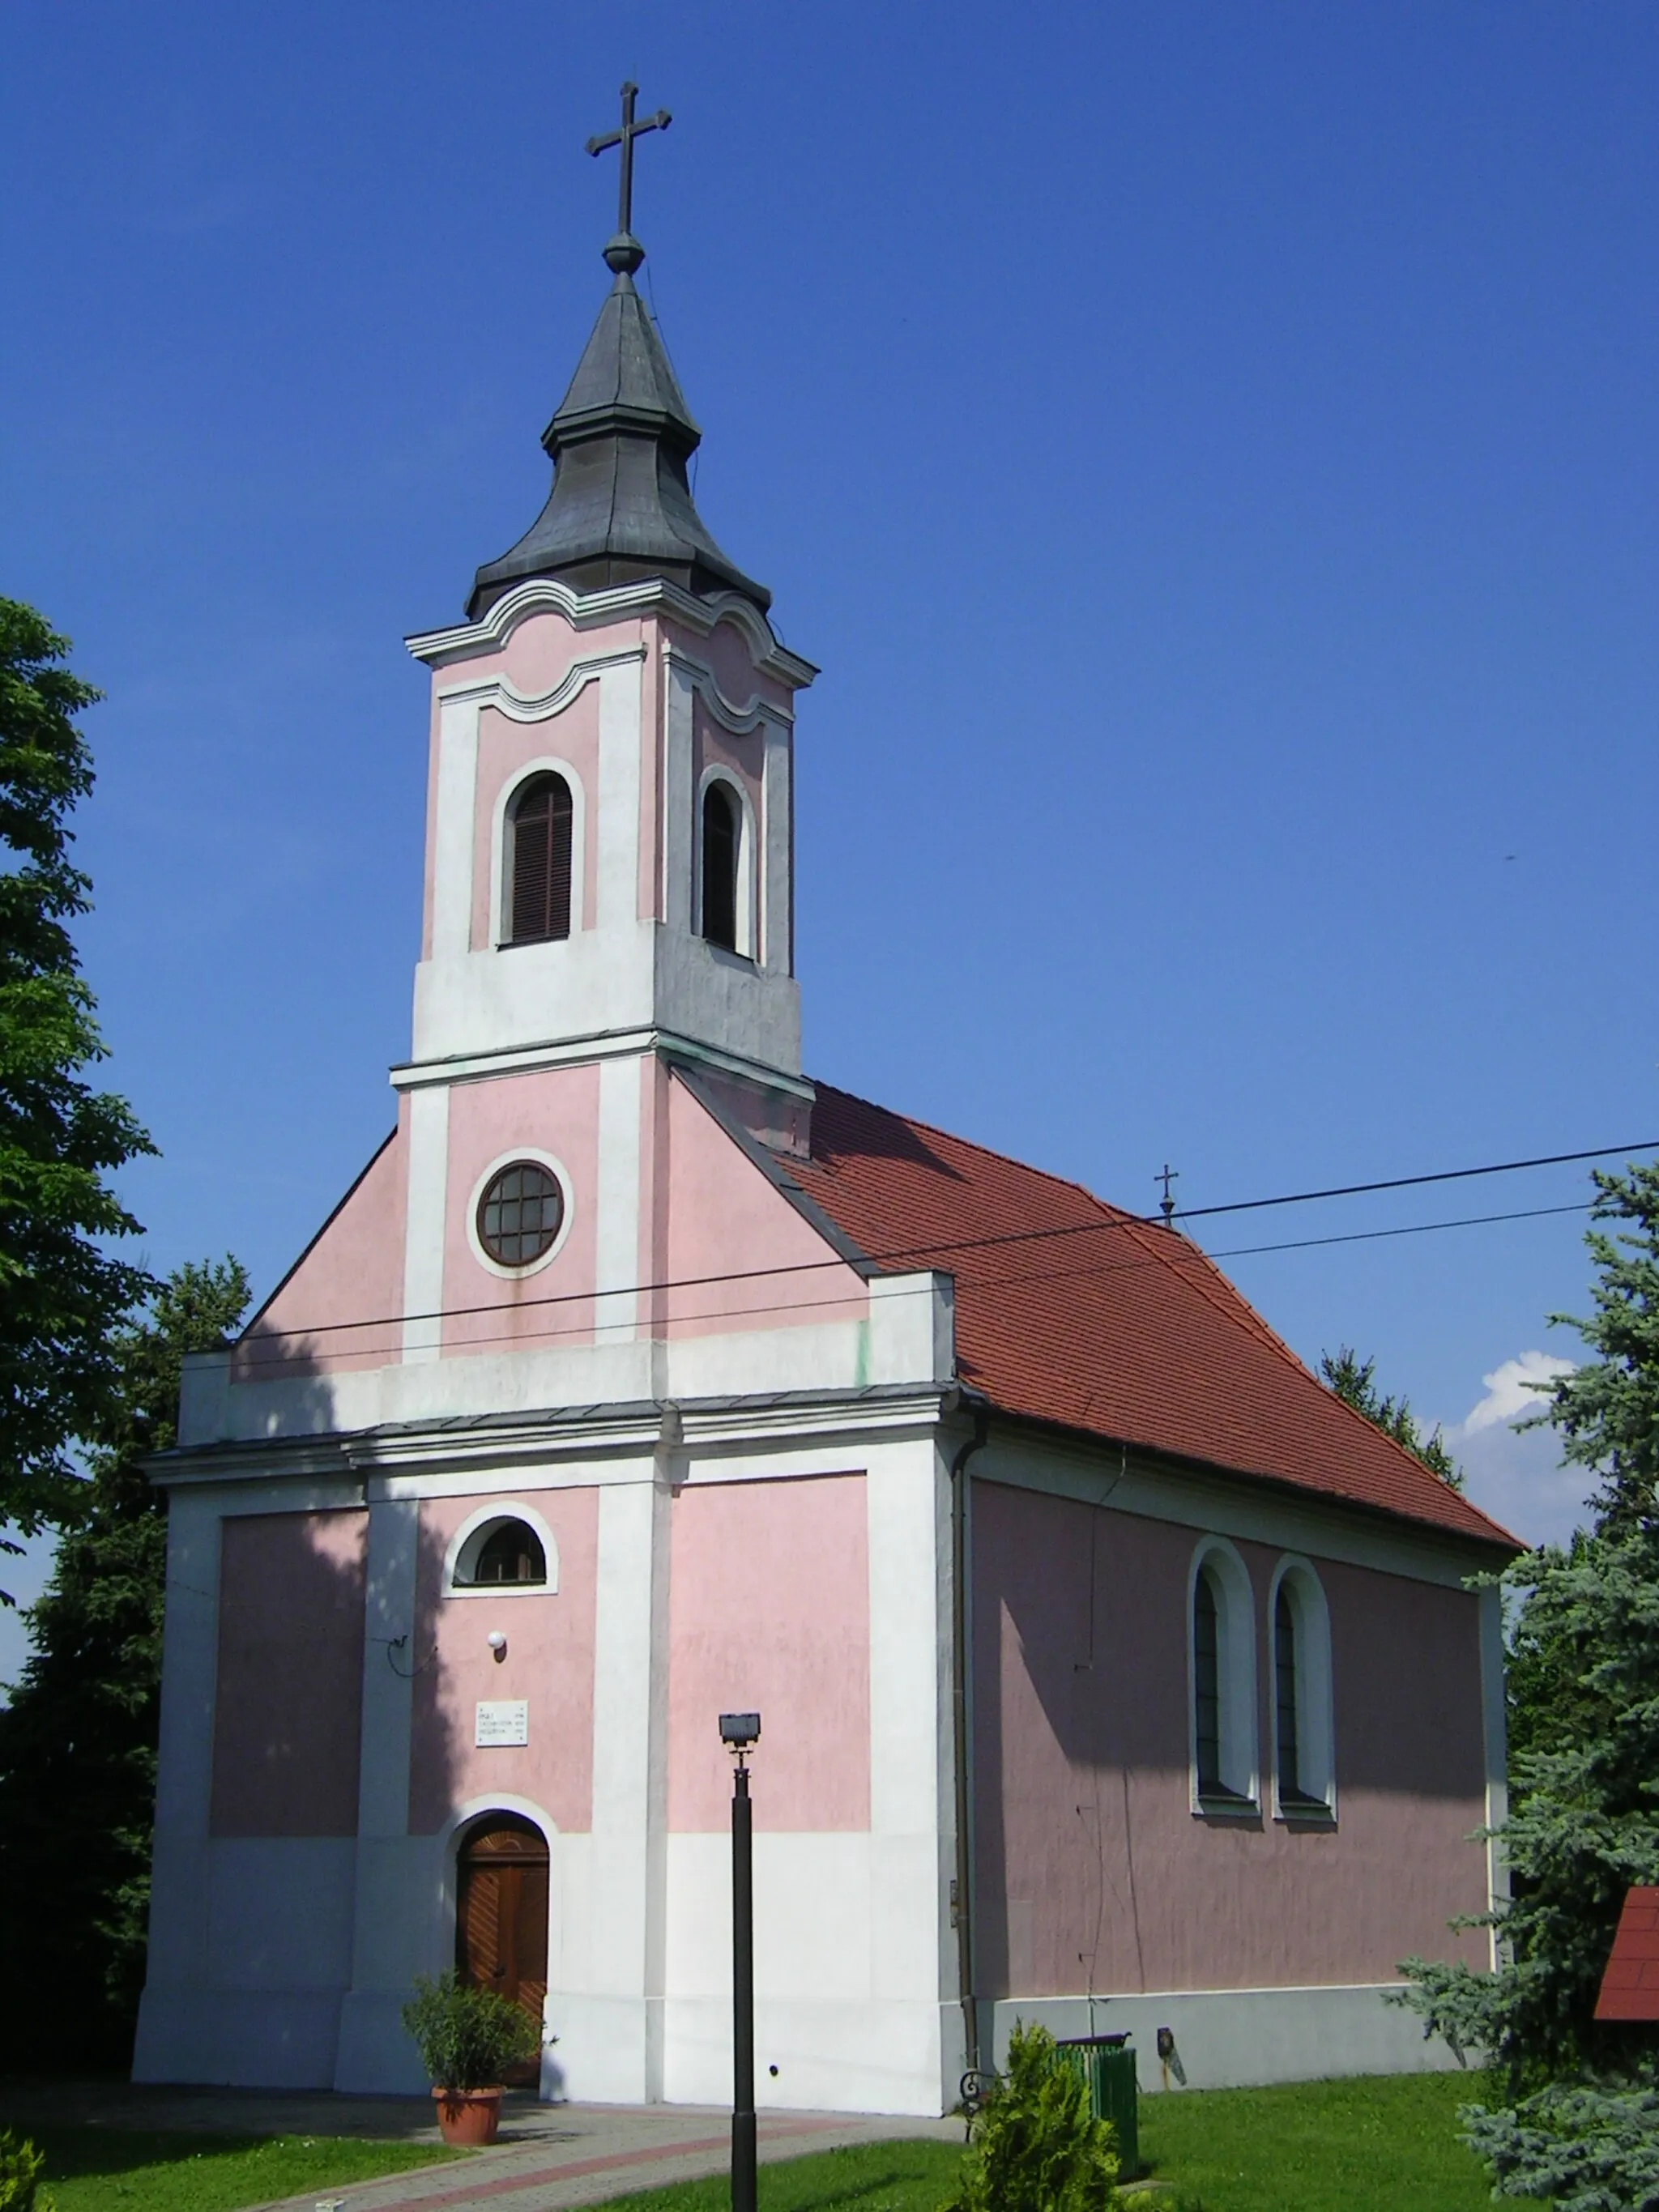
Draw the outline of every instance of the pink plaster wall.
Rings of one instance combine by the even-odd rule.
[[[356,1832],[364,1632],[366,1512],[354,1510],[231,1517],[222,1523],[219,1629],[210,1832],[219,1837],[350,1836]]]
[[[508,1351],[532,1342],[568,1346],[592,1341],[596,1258],[595,1221],[598,1170],[599,1067],[590,1063],[458,1085],[452,1088],[449,1114],[449,1184],[445,1249],[443,1342],[445,1352]],[[547,1152],[567,1168],[572,1188],[568,1234],[554,1260],[534,1273],[498,1275],[479,1263],[467,1230],[475,1187],[491,1161],[525,1145]]]
[[[682,1081],[672,1080],[666,1088],[665,1156],[659,1156],[659,1186],[666,1192],[666,1234],[657,1280],[681,1286],[656,1295],[658,1322],[667,1335],[690,1335],[866,1318],[869,1303],[863,1279],[842,1262],[757,1165],[744,1154]]]
[[[732,1765],[717,1736],[720,1711],[759,1710],[763,1732],[755,1762],[756,1827],[776,1832],[865,1831],[870,1823],[869,1602],[866,1484],[861,1474],[830,1477],[686,1486],[672,1503],[668,1826],[676,1832],[720,1831],[728,1826]]]
[[[435,1833],[461,1802],[493,1795],[520,1796],[542,1807],[562,1832],[585,1832],[591,1826],[598,1492],[588,1488],[537,1492],[529,1502],[553,1531],[560,1559],[557,1592],[501,1598],[442,1595],[442,1565],[448,1542],[463,1521],[490,1500],[477,1498],[424,1501],[421,1509],[414,1649],[421,1667],[414,1687],[410,1800],[410,1832]],[[475,1745],[475,1705],[478,1700],[522,1698],[529,1700],[529,1745],[479,1749]],[[506,1657],[498,1664],[486,1642],[495,1628],[507,1637]]]
[[[404,1102],[400,1101],[400,1127],[374,1158],[247,1329],[232,1359],[232,1382],[285,1380],[297,1376],[375,1365],[398,1356],[401,1342],[402,1261],[406,1195],[406,1152],[403,1138]]]
[[[495,864],[495,811],[505,787],[517,783],[530,761],[553,757],[568,761],[580,785],[583,802],[583,908],[580,917],[573,915],[573,927],[592,928],[596,912],[599,769],[599,685],[588,683],[568,706],[550,720],[523,725],[489,708],[481,713],[477,776],[471,940],[473,950],[486,950],[497,943],[501,917],[491,911],[492,886],[500,878]]]
[[[1331,1617],[1339,1825],[1334,1832],[1292,1831],[1267,1815],[1257,1824],[1204,1822],[1189,1809],[1186,1577],[1199,1532],[981,1482],[974,1486],[975,1773],[979,1978],[987,1994],[1014,1995],[1387,1981],[1410,1952],[1486,1963],[1485,1936],[1448,1930],[1449,1917],[1485,1909],[1484,1848],[1467,1839],[1484,1817],[1484,1768],[1477,1607],[1472,1594],[1317,1560]],[[1261,1765],[1271,1763],[1270,1668],[1263,1615],[1275,1552],[1241,1544],[1256,1594]]]

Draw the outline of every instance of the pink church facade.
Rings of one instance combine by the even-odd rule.
[[[142,2078],[394,2090],[424,2087],[398,2014],[414,1979],[456,1960],[467,1839],[507,1819],[545,1856],[544,2087],[582,2099],[720,2103],[729,2093],[728,1771],[717,1715],[757,1708],[757,2051],[762,2100],[785,2106],[938,2112],[1023,2015],[1072,2033],[1128,2028],[1144,2059],[1169,2026],[1195,2083],[1423,2064],[1435,2054],[1381,1997],[1408,1951],[1487,1950],[1444,1923],[1486,1905],[1497,1875],[1472,1832],[1502,1809],[1502,1658],[1494,1598],[1464,1585],[1508,1548],[1504,1534],[1328,1395],[1184,1237],[805,1078],[793,952],[794,705],[816,672],[775,639],[763,593],[708,538],[684,485],[695,429],[637,294],[627,239],[610,248],[617,283],[551,431],[555,495],[521,546],[480,574],[466,622],[410,641],[433,675],[424,929],[395,1130],[234,1349],[188,1364],[179,1449],[155,1466],[169,1492],[170,1566],[151,1946],[136,2069]]]

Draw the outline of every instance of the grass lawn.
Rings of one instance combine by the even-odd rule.
[[[213,2136],[198,2131],[153,2132],[94,2127],[31,2129],[18,2127],[46,2156],[42,2179],[60,2212],[225,2212],[315,2189],[319,2191],[462,2154],[440,2146],[331,2137]]]
[[[1178,2203],[1185,2212],[1487,2212],[1492,2200],[1483,2169],[1455,2136],[1457,2108],[1480,2095],[1480,2076],[1461,2074],[1363,2078],[1248,2090],[1178,2093],[1142,2100],[1142,2153],[1170,2193],[1150,2192],[1146,2209]],[[761,2212],[935,2212],[951,2193],[961,2153],[957,2144],[923,2140],[864,2145],[760,2167]],[[611,2212],[727,2212],[727,2185],[724,2177],[613,2199]]]

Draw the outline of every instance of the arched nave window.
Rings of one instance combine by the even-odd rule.
[[[1274,1689],[1274,1769],[1278,1813],[1284,1819],[1331,1819],[1334,1810],[1333,1701],[1328,1613],[1322,1585],[1310,1562],[1286,1559],[1275,1570],[1271,1601]]]
[[[710,781],[704,790],[702,824],[702,933],[707,941],[732,951],[738,951],[741,827],[738,803],[730,786],[719,778]]]
[[[508,813],[509,942],[513,944],[569,937],[571,923],[574,808],[570,787],[562,775],[545,773],[529,778],[514,799]]]
[[[1254,1811],[1257,1797],[1253,1604],[1249,1577],[1237,1551],[1223,1539],[1204,1540],[1194,1554],[1189,1583],[1190,1723],[1194,1808],[1200,1813]]]

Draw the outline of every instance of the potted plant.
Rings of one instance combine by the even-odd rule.
[[[417,1976],[415,1997],[402,2008],[402,2021],[417,2045],[437,2103],[439,2124],[445,2142],[472,2147],[494,2142],[498,2130],[504,2077],[509,2068],[536,2057],[543,2040],[538,2025],[520,2007],[493,1991],[463,1982],[452,1968],[434,1979]]]

